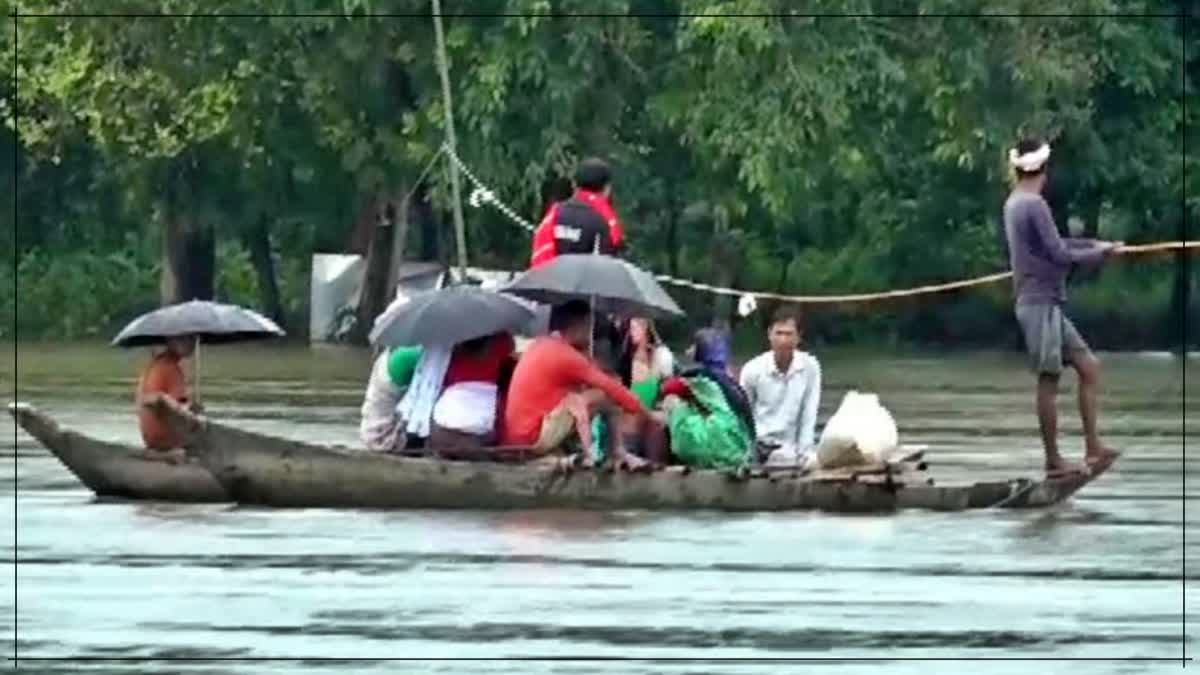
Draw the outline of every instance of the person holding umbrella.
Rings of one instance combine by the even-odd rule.
[[[196,412],[203,410],[198,402],[199,376],[199,346],[201,342],[218,343],[242,342],[284,336],[284,331],[272,321],[253,311],[241,307],[208,301],[193,301],[170,305],[135,318],[115,337],[112,344],[121,347],[153,346],[165,344],[166,349],[155,355],[139,377],[136,393],[140,432],[147,449],[147,457],[177,463],[187,460],[181,441],[160,418],[144,405],[155,397],[166,396]],[[193,358],[193,391],[188,390],[181,363],[186,358]]]
[[[536,339],[518,363],[513,374],[504,419],[503,445],[531,447],[540,454],[548,453],[564,444],[574,431],[579,437],[584,452],[584,465],[595,464],[591,434],[591,418],[596,414],[604,416],[610,429],[629,428],[620,422],[622,412],[634,419],[633,427],[648,435],[656,427],[660,432],[666,422],[659,414],[650,412],[634,394],[614,377],[606,373],[585,355],[590,347],[592,315],[588,302],[573,300],[554,308],[551,316],[551,335]],[[648,463],[627,450],[625,434],[611,432],[607,439],[607,455],[621,467],[634,470],[645,467]]]
[[[146,457],[176,464],[186,461],[186,455],[182,447],[182,440],[149,409],[142,405],[156,395],[165,395],[195,413],[203,412],[200,403],[191,398],[181,362],[194,354],[197,340],[194,335],[166,338],[164,349],[155,354],[143,370],[138,381],[136,397],[140,433],[146,448]]]
[[[419,345],[423,348],[396,411],[403,422],[407,437],[428,439],[429,446],[439,448],[479,447],[494,439],[498,408],[502,406],[501,381],[513,358],[515,343],[511,333],[527,327],[534,318],[533,305],[518,298],[473,286],[460,285],[419,293],[406,301],[394,303],[376,319],[370,338],[372,345],[388,347]]]

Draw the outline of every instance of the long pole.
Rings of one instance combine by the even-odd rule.
[[[433,16],[439,69],[442,88],[447,141],[450,152],[456,155],[456,138],[453,117],[451,92],[446,51],[442,23],[442,16],[440,0],[432,0]],[[464,224],[461,206],[459,175],[456,163],[448,158],[450,169],[450,176],[452,199],[452,210],[455,228],[460,278],[465,281],[467,274],[467,259]]]

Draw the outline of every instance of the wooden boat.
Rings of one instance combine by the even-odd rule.
[[[914,480],[896,467],[883,470],[846,470],[803,475],[774,472],[753,474],[710,471],[663,470],[652,473],[627,473],[596,470],[563,471],[556,462],[500,463],[407,457],[336,449],[249,432],[196,416],[165,398],[150,403],[184,439],[188,448],[238,503],[286,507],[490,509],[531,509],[548,508],[760,511],[817,510],[840,512],[887,511],[908,508],[955,510],[998,507],[1015,508],[1045,507],[1062,501],[1096,477],[1079,476],[1065,479],[996,481],[954,486],[934,486],[923,476]]]
[[[193,461],[176,465],[144,458],[142,448],[102,441],[77,432],[64,429],[46,414],[27,404],[10,404],[7,409],[19,425],[58,458],[69,471],[98,496],[106,497],[183,502],[230,502],[229,497],[207,469]]]

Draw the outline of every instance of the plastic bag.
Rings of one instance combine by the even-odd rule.
[[[898,429],[892,416],[880,403],[877,395],[849,391],[843,399],[841,405],[825,426],[817,451],[817,458],[822,469],[885,462],[899,449]]]

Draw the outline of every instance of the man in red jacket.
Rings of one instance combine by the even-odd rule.
[[[611,171],[607,163],[597,157],[582,160],[575,173],[576,190],[569,200],[556,203],[550,207],[534,235],[531,269],[550,261],[560,254],[589,253],[597,252],[610,255],[618,255],[624,244],[622,227],[611,204]]]

